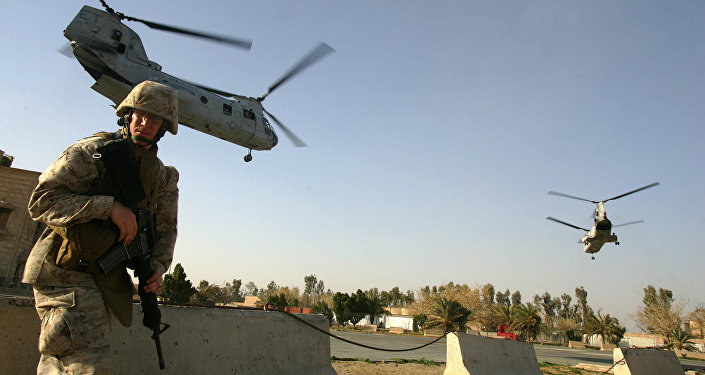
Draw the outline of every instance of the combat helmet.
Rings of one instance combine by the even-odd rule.
[[[131,110],[136,109],[140,110],[162,117],[164,120],[163,127],[173,134],[177,134],[178,126],[178,96],[176,90],[168,86],[152,81],[147,80],[142,82],[135,86],[132,90],[116,109],[116,115],[120,117],[126,116]]]

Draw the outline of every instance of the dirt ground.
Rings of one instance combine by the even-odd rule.
[[[445,369],[445,365],[428,365],[416,363],[380,363],[361,361],[347,361],[333,360],[331,363],[338,375],[356,375],[360,374],[381,375],[442,375]],[[561,375],[565,374],[576,375],[598,375],[602,373],[591,371],[560,365],[549,365],[540,367],[544,375]]]

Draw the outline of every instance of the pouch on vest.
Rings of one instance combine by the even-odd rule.
[[[92,274],[94,280],[103,298],[106,305],[113,313],[124,327],[130,327],[132,322],[133,303],[134,285],[125,267],[117,267],[107,274],[99,273]]]
[[[119,232],[116,226],[110,221],[93,220],[86,223],[76,224],[66,228],[62,228],[61,234],[64,240],[59,250],[56,260],[56,264],[62,268],[71,271],[76,271],[94,273],[98,273],[99,271],[94,261],[101,256],[117,242]]]

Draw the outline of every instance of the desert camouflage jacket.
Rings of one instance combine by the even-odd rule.
[[[101,162],[93,158],[97,148],[105,144],[106,140],[98,135],[80,140],[66,149],[60,156],[39,178],[39,182],[29,201],[29,212],[33,219],[48,225],[33,248],[26,263],[23,282],[32,284],[52,286],[75,285],[84,279],[88,283],[92,282],[90,276],[82,277],[76,272],[67,272],[56,266],[56,256],[64,238],[57,232],[76,224],[85,223],[95,219],[108,220],[114,198],[106,195],[90,195],[89,191],[105,177],[106,171]],[[161,236],[153,250],[154,269],[164,274],[171,264],[177,231],[178,173],[174,167],[166,166],[157,158],[158,164],[157,202],[155,212],[157,230]],[[156,149],[153,156],[156,158]]]

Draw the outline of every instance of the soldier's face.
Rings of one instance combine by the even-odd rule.
[[[130,124],[130,130],[131,134],[149,140],[153,140],[163,123],[163,118],[141,110],[134,110]],[[134,141],[137,145],[146,145],[146,143],[138,141]]]

